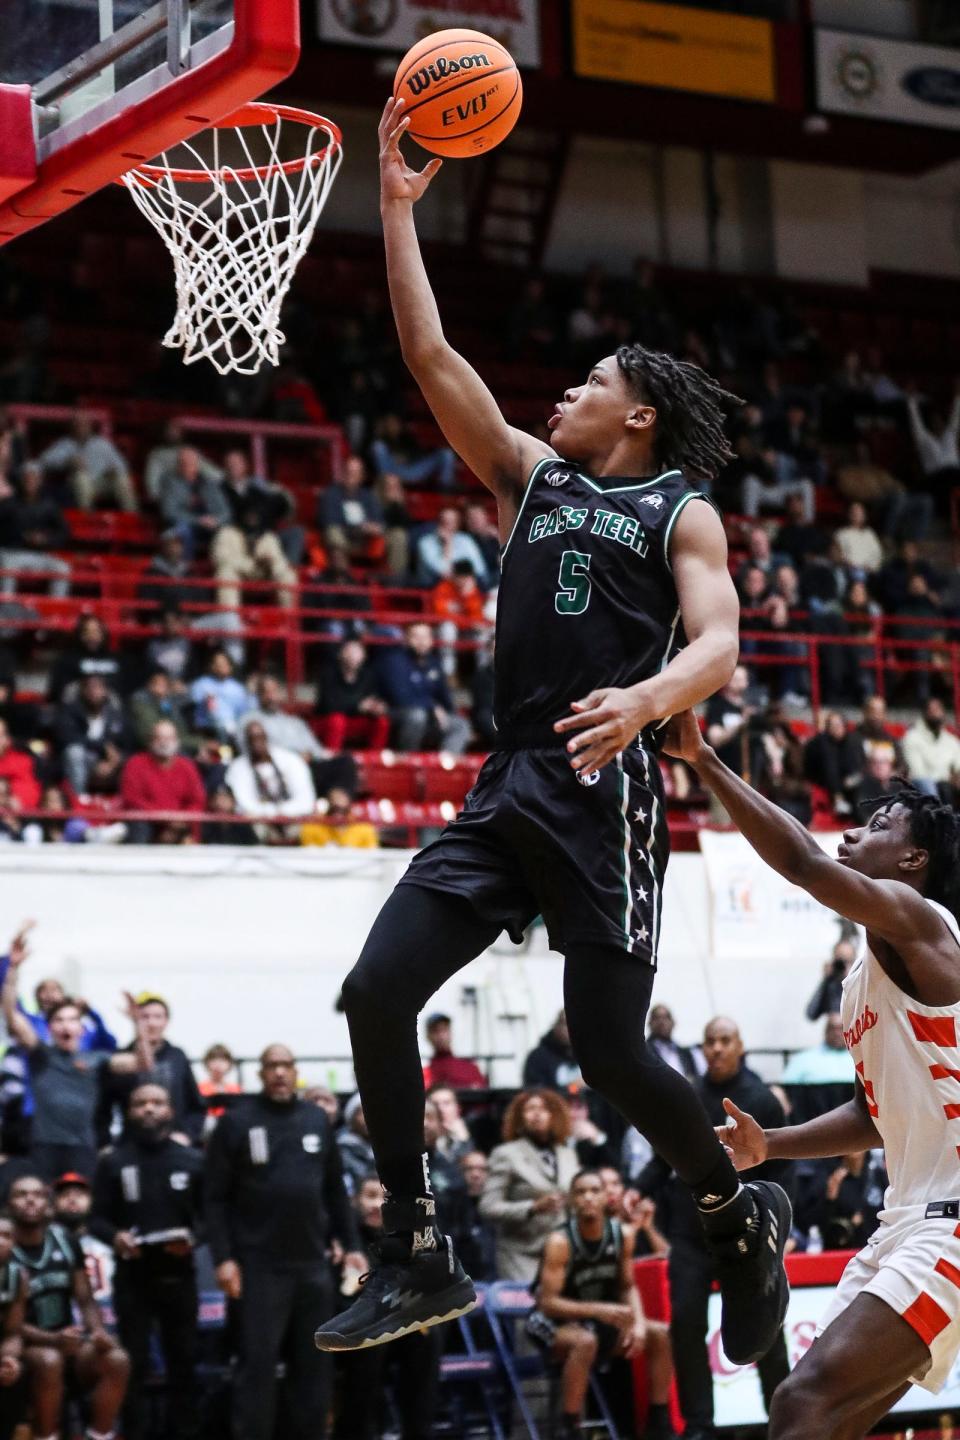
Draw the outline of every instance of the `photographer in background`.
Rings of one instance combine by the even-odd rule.
[[[841,1006],[843,981],[848,973],[854,961],[856,953],[854,944],[850,940],[842,939],[834,945],[831,958],[824,966],[823,977],[813,994],[805,1010],[806,1019],[816,1021],[822,1017],[840,1012]]]

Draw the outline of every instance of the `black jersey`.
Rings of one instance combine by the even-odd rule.
[[[74,1278],[76,1272],[86,1270],[80,1243],[63,1227],[53,1223],[47,1228],[42,1245],[38,1247],[14,1246],[14,1255],[27,1274],[28,1286],[27,1323],[40,1329],[55,1331],[71,1326]]]
[[[510,748],[549,743],[551,725],[569,712],[571,702],[599,687],[629,687],[657,674],[684,643],[677,594],[670,566],[670,537],[679,514],[691,499],[708,497],[690,487],[679,469],[642,481],[614,477],[592,478],[561,458],[547,458],[534,467],[511,534],[503,551],[495,649],[495,721],[502,745]]]
[[[623,1243],[622,1226],[617,1219],[606,1218],[601,1239],[589,1242],[582,1236],[577,1219],[571,1218],[562,1229],[570,1244],[570,1256],[562,1293],[563,1298],[579,1301],[601,1303],[616,1303],[620,1301],[622,1286],[621,1278]]]

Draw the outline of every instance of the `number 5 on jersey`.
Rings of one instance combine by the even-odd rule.
[[[558,582],[558,590],[555,597],[555,610],[562,615],[578,615],[584,613],[589,604],[592,586],[588,573],[591,563],[592,556],[588,553],[569,550],[562,553]]]

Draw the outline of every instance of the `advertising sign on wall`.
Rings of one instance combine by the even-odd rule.
[[[316,0],[318,32],[322,40],[402,53],[427,35],[448,28],[468,28],[488,34],[505,46],[520,66],[536,67],[540,60],[539,13],[540,0]]]
[[[823,111],[940,128],[960,129],[960,50],[825,29],[816,30],[816,68],[818,104]]]
[[[710,10],[636,0],[573,0],[572,14],[574,70],[579,76],[773,103],[776,98],[773,28],[768,20],[748,18]]]

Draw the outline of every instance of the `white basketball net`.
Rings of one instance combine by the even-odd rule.
[[[176,165],[167,152],[145,169],[133,169],[121,178],[136,204],[161,236],[174,261],[177,311],[162,344],[182,350],[185,365],[207,358],[220,373],[255,374],[265,361],[276,366],[285,337],[280,327],[280,311],[297,265],[305,253],[342,160],[342,148],[326,122],[307,127],[306,162],[294,173],[284,171],[280,136],[292,128],[279,114],[274,121],[230,129],[246,158],[238,167],[220,164],[221,131],[212,129],[212,156],[205,159],[189,141],[177,148],[191,158]],[[196,166],[198,180],[176,178],[187,163]],[[259,131],[255,156],[249,144]]]

